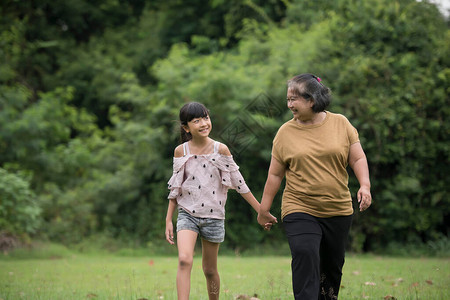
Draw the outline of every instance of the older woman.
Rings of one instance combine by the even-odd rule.
[[[311,74],[301,74],[288,81],[287,98],[287,105],[293,114],[293,118],[281,126],[273,141],[272,156],[257,221],[263,226],[271,222],[270,207],[285,175],[286,182],[281,205],[281,215],[292,255],[292,280],[295,299],[337,299],[344,264],[345,246],[351,224],[353,211],[352,200],[348,185],[347,164],[352,168],[360,184],[357,196],[361,212],[371,205],[370,183],[368,166],[365,154],[359,141],[358,132],[343,115],[332,113],[325,110],[331,99],[331,90],[322,83],[320,78]]]

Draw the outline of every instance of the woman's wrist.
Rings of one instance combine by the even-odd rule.
[[[371,187],[370,184],[371,183],[362,183],[364,184],[360,184],[360,188],[367,188],[369,191]]]

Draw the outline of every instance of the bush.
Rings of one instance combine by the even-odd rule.
[[[19,236],[25,234],[31,234],[36,232],[39,227],[41,219],[40,218],[41,210],[37,202],[34,194],[31,190],[27,181],[18,175],[10,173],[0,167],[0,228],[2,228],[4,232]]]

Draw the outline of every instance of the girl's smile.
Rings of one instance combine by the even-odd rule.
[[[209,131],[209,127],[201,129],[198,131],[201,133],[208,132]]]
[[[185,128],[186,131],[191,133],[193,138],[196,136],[199,137],[207,137],[211,131],[212,127],[211,118],[210,120],[209,116],[204,116],[206,117],[195,118],[188,122],[187,126]]]

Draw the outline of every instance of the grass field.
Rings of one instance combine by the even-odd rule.
[[[71,254],[64,258],[44,259],[20,259],[14,258],[0,259],[0,300],[26,299],[176,299],[176,289],[175,280],[177,265],[177,258],[156,256],[132,257]],[[340,295],[339,299],[450,299],[450,259],[418,258],[414,259],[347,255]],[[292,299],[291,288],[290,257],[265,256],[253,257],[219,256],[219,272],[221,276],[221,299],[249,299],[245,296],[254,296],[260,299]],[[191,299],[207,299],[205,281],[201,269],[201,258],[196,256],[192,273],[191,292]]]

